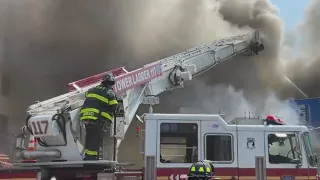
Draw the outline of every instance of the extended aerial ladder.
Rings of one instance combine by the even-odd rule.
[[[264,49],[259,36],[259,31],[253,31],[249,33],[216,41],[211,44],[193,48],[186,51],[152,63],[145,65],[138,69],[129,72],[123,67],[111,70],[116,78],[116,83],[114,89],[119,100],[119,108],[116,113],[116,121],[117,129],[110,128],[106,130],[110,138],[114,137],[118,138],[117,146],[118,148],[137,110],[143,99],[149,96],[155,96],[165,91],[172,90],[178,88],[184,87],[184,81],[192,80],[196,76],[205,72],[216,65],[239,54],[252,55],[257,54]],[[79,110],[83,103],[85,98],[84,94],[89,89],[100,84],[100,80],[106,72],[77,81],[68,84],[69,93],[31,105],[27,111],[28,117],[25,125],[22,129],[25,134],[31,133],[38,140],[37,150],[29,152],[23,149],[16,154],[21,158],[34,158],[38,160],[38,165],[42,165],[48,162],[57,161],[66,161],[71,162],[82,161],[82,155],[85,131],[81,126],[78,115]],[[105,160],[114,160],[110,153],[111,149],[102,151],[107,151]],[[110,144],[111,142],[105,141]]]

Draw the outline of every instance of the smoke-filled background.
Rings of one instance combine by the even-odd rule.
[[[287,73],[296,84],[307,94],[312,97],[319,96],[320,88],[319,84],[320,74],[319,68],[320,66],[320,54],[319,50],[320,40],[320,36],[319,32],[320,28],[320,24],[319,20],[320,16],[319,10],[320,10],[320,0],[313,0],[310,6],[306,9],[304,21],[300,24],[292,35],[293,37],[292,39],[296,41],[293,45],[298,48],[292,48],[293,46],[291,44],[291,53],[295,53],[299,50],[300,56],[294,58],[294,60],[287,62]]]
[[[317,30],[317,6],[320,2],[315,0],[306,14],[305,23],[300,27],[305,34],[305,47],[309,49],[307,59],[314,64],[301,70],[301,65],[295,65],[296,62],[305,64],[305,55],[301,61],[293,61],[294,57],[283,56],[294,50],[289,47],[282,46],[283,38],[283,23],[279,17],[278,9],[267,0],[203,0],[199,1],[191,0],[137,0],[133,1],[123,0],[93,0],[89,1],[81,0],[0,0],[0,45],[1,73],[10,79],[10,90],[8,106],[10,119],[10,132],[15,133],[24,122],[26,107],[36,100],[43,100],[66,92],[66,83],[121,66],[126,66],[129,70],[150,62],[178,53],[189,48],[211,42],[218,39],[246,32],[251,29],[261,29],[265,50],[258,56],[249,57],[243,56],[234,58],[214,68],[188,84],[188,88],[166,93],[161,96],[161,101],[164,105],[157,108],[158,112],[180,112],[182,107],[188,107],[199,112],[212,113],[219,112],[228,114],[229,119],[238,116],[245,116],[244,111],[254,111],[259,115],[274,113],[292,123],[296,123],[298,118],[295,108],[286,100],[279,100],[294,97],[302,97],[283,77],[284,71],[311,96],[317,96],[315,88],[317,77],[317,50],[315,45],[319,44]]]

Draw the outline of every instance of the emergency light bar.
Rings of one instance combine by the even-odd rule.
[[[265,122],[266,120],[267,125],[285,125],[284,121],[283,121],[279,118],[278,118],[275,116],[269,115],[268,117],[267,115]]]

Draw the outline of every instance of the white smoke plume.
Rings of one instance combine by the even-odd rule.
[[[225,120],[228,122],[238,117],[255,117],[264,118],[269,115],[275,115],[279,117],[283,120],[288,124],[292,124],[294,125],[299,124],[299,115],[296,104],[289,100],[281,100],[277,97],[275,93],[271,92],[267,93],[262,98],[260,94],[254,98],[250,101],[245,98],[242,90],[237,90],[230,85],[217,85],[213,87],[210,87],[203,84],[198,84],[198,88],[202,91],[197,91],[195,95],[196,100],[199,96],[199,100],[193,102],[192,107],[186,108],[181,108],[180,111],[182,113],[205,113],[210,114],[214,113],[221,114],[225,114]],[[206,98],[200,98],[205,96]]]

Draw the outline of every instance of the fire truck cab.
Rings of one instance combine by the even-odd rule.
[[[205,159],[213,162],[215,167],[215,176],[222,179],[256,179],[256,164],[257,160],[262,159],[262,165],[267,179],[316,179],[317,169],[317,158],[313,152],[307,126],[286,125],[283,121],[271,115],[264,119],[255,118],[251,119],[243,118],[238,118],[228,123],[224,120],[222,115],[192,114],[145,114],[144,149],[145,164],[146,168],[157,168],[152,171],[146,172],[145,177],[152,177],[152,173],[156,173],[157,179],[164,179],[175,180],[179,179],[188,172],[188,168],[196,161]]]

